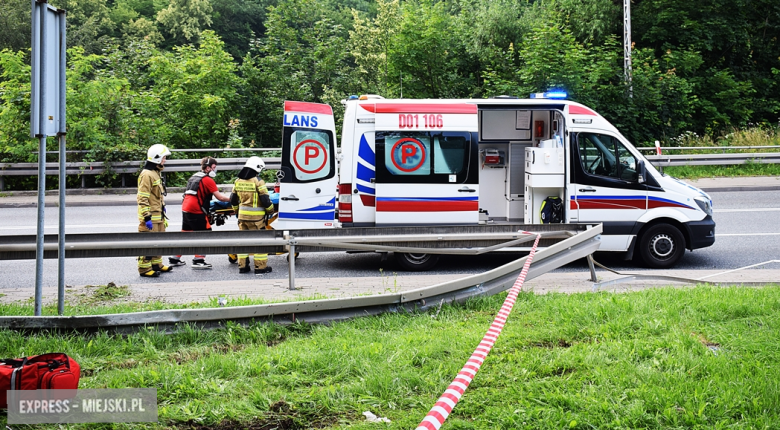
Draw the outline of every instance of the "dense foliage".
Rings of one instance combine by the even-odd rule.
[[[86,159],[131,159],[153,143],[164,142],[175,148],[278,146],[283,99],[330,103],[339,114],[339,101],[351,94],[374,93],[389,97],[422,98],[489,97],[504,94],[521,96],[553,88],[565,88],[573,99],[599,110],[638,146],[657,139],[667,141],[687,131],[715,135],[752,124],[777,125],[780,103],[780,2],[769,0],[710,0],[694,3],[677,0],[641,0],[633,4],[633,78],[630,87],[623,80],[622,3],[612,0],[403,0],[51,0],[54,5],[68,10],[68,148],[88,151]],[[29,136],[29,65],[30,1],[0,0],[0,161],[34,161],[36,144]]]

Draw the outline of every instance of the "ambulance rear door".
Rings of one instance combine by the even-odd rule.
[[[289,101],[285,101],[284,109],[281,169],[282,175],[280,187],[279,218],[271,224],[276,230],[330,228],[335,227],[335,208],[337,191],[335,126],[332,108],[326,104]]]
[[[375,134],[376,164],[376,225],[456,225],[477,224],[479,217],[479,179],[476,125],[476,105],[459,102],[436,102],[409,103],[395,102],[391,103],[376,103],[376,130]]]

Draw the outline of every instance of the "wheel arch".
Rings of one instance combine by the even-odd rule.
[[[684,224],[676,219],[675,218],[661,217],[662,218],[657,218],[645,223],[642,227],[637,234],[637,238],[635,244],[639,242],[647,230],[656,225],[661,224],[668,224],[673,226],[679,230],[683,237],[685,241],[685,249],[690,250],[691,238],[690,233]]]

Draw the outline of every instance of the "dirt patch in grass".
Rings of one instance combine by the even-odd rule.
[[[292,406],[284,401],[278,401],[270,406],[270,413],[261,419],[256,419],[249,422],[241,422],[234,420],[224,420],[216,424],[207,425],[191,422],[174,425],[174,428],[190,430],[289,430],[315,429],[331,427],[339,421],[339,417],[335,416],[325,416],[308,414],[294,410]]]
[[[530,346],[534,347],[550,349],[559,348],[568,348],[573,345],[565,339],[558,339],[557,341],[553,341],[531,342]]]
[[[172,353],[171,358],[181,365],[185,363],[195,361],[199,359],[216,353],[221,354],[240,351],[246,348],[247,345],[234,344],[230,345],[224,344],[217,344],[219,345],[214,345],[207,349],[203,350],[194,350],[186,351],[188,350]]]
[[[691,335],[697,338],[704,346],[709,347],[718,347],[721,345],[720,344],[709,340],[702,334],[698,334],[694,332],[695,333],[691,333]]]
[[[125,285],[119,286],[112,282],[110,282],[105,285],[86,285],[82,291],[77,293],[72,296],[74,300],[74,305],[85,305],[102,304],[131,296],[131,292],[129,286]]]

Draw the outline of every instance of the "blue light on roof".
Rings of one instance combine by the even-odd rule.
[[[534,93],[530,94],[530,98],[535,99],[567,99],[567,93],[562,91],[548,91],[550,92]]]

